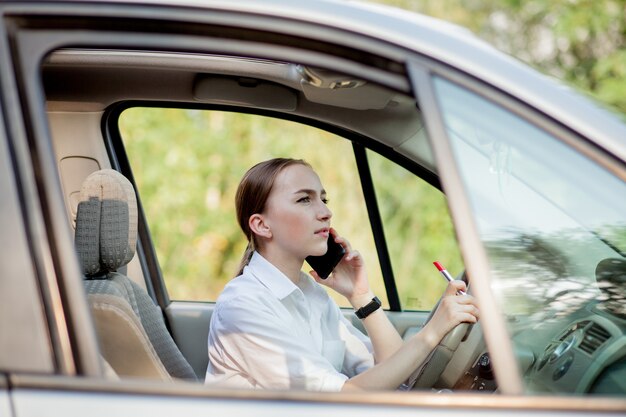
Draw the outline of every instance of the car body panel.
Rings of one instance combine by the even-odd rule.
[[[421,415],[446,416],[469,415],[522,415],[557,416],[572,415],[572,409],[587,416],[621,414],[623,402],[607,399],[603,411],[594,411],[595,407],[580,398],[559,399],[537,397],[530,404],[525,397],[478,395],[456,395],[417,393],[408,396],[404,393],[333,394],[329,393],[219,390],[210,389],[194,384],[169,384],[126,381],[122,382],[110,382],[85,378],[81,381],[69,380],[51,382],[48,377],[23,376],[12,381],[16,388],[12,395],[14,413],[15,417],[33,417],[50,410],[68,416],[83,415],[87,409],[94,416],[131,413],[144,413],[160,417],[181,413],[189,416],[206,415],[207,410],[237,416],[259,415],[288,416],[298,412],[307,415],[379,415],[386,412],[395,415]]]
[[[11,405],[11,398],[9,394],[7,382],[5,376],[0,376],[0,414],[4,416],[11,417],[13,416],[13,411]]]

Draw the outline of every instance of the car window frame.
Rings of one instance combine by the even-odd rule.
[[[127,109],[135,107],[148,107],[222,111],[263,116],[294,122],[326,131],[351,142],[357,167],[357,171],[364,196],[368,218],[375,244],[389,306],[388,311],[397,312],[403,311],[400,300],[384,232],[384,228],[377,201],[369,164],[367,160],[366,149],[377,153],[402,167],[440,191],[439,179],[430,171],[388,147],[365,136],[331,124],[297,115],[275,111],[228,105],[184,104],[175,102],[129,101],[116,104],[107,110],[103,116],[107,150],[113,167],[126,175],[137,189],[132,171],[119,129],[119,117]],[[143,270],[148,272],[149,281],[147,285],[151,294],[157,299],[160,306],[165,310],[171,302],[165,281],[161,272],[140,196],[138,191],[139,225],[138,254]],[[207,301],[210,305],[215,301]]]
[[[0,43],[2,95],[9,152],[14,176],[7,180],[14,180],[22,214],[23,229],[28,246],[27,251],[31,265],[25,266],[25,270],[32,269],[40,297],[37,301],[43,310],[43,321],[47,334],[45,338],[39,338],[37,342],[49,349],[49,358],[43,360],[44,365],[37,372],[76,375],[79,370],[86,375],[99,375],[100,369],[97,360],[97,344],[94,331],[88,318],[87,307],[82,291],[75,283],[69,286],[64,285],[65,280],[78,279],[78,266],[75,262],[73,239],[68,239],[66,216],[63,209],[59,211],[61,200],[56,192],[58,184],[50,138],[45,132],[47,121],[42,99],[39,73],[40,65],[27,53],[30,46],[23,36],[23,28],[15,24],[9,6],[0,4]],[[69,317],[63,299],[75,300],[74,314]],[[81,326],[86,335],[80,340],[75,340],[73,325]]]
[[[29,211],[36,208],[36,201],[25,196],[23,192],[30,187],[19,179],[18,169],[20,158],[15,148],[22,150],[19,141],[12,133],[21,127],[17,119],[9,120],[0,117],[0,193],[2,197],[0,204],[0,227],[3,231],[0,237],[0,245],[3,249],[0,258],[3,270],[0,297],[4,313],[1,318],[0,335],[2,356],[0,366],[0,372],[22,371],[39,372],[54,372],[55,365],[48,326],[41,291],[38,284],[37,266],[33,262],[32,252],[33,242],[30,235],[29,224],[23,220],[29,217]],[[17,95],[9,81],[7,74],[11,73],[10,60],[2,54],[3,49],[0,45],[0,70],[2,77],[0,88],[0,115],[6,114],[4,104],[13,100]],[[17,320],[23,326],[18,335],[14,334],[12,326]],[[4,40],[3,25],[0,21],[0,43]],[[0,373],[0,378],[5,381]]]

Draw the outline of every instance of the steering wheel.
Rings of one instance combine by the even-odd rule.
[[[432,388],[443,372],[469,329],[470,323],[460,323],[447,333],[435,348],[418,368],[414,372],[409,379],[409,387],[413,390]],[[441,301],[441,297],[430,313],[424,324],[428,323],[432,318]],[[464,271],[461,278],[467,283],[467,278]]]

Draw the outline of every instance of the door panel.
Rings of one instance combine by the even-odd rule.
[[[172,332],[172,336],[181,351],[194,370],[200,380],[204,380],[208,362],[208,346],[207,348],[209,326],[215,304],[211,303],[189,302],[172,302],[165,310],[166,317]]]
[[[189,362],[200,379],[204,379],[208,361],[207,340],[211,317],[215,304],[211,303],[181,302],[172,302],[165,311],[175,341],[183,354]],[[387,311],[387,315],[400,334],[406,337],[418,331],[424,324],[429,312],[395,312]],[[351,309],[343,309],[344,315],[357,327],[363,331],[362,325]]]

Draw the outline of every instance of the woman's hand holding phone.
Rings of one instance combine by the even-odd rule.
[[[336,266],[342,259],[346,252],[343,246],[335,242],[335,237],[330,233],[327,242],[327,251],[324,255],[318,256],[309,256],[305,259],[321,279],[326,279],[332,272]]]
[[[331,228],[329,240],[332,239],[334,245],[339,245],[345,253],[335,267],[331,275],[324,279],[315,271],[310,271],[315,280],[319,283],[333,289],[348,299],[352,305],[359,305],[365,300],[370,301],[373,296],[370,289],[363,258],[358,251],[352,250],[348,241],[337,234],[336,230]]]

